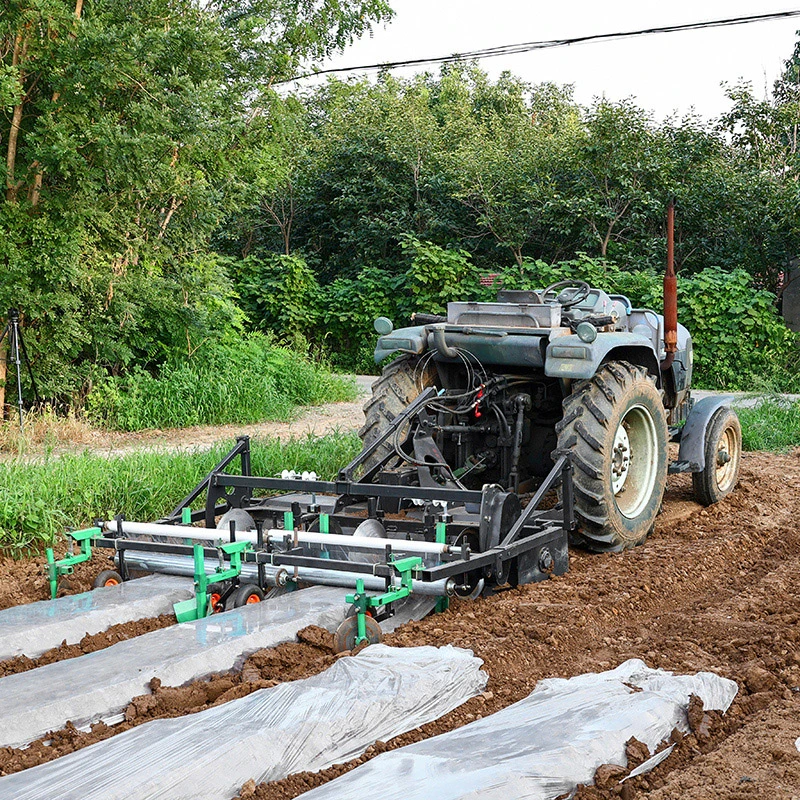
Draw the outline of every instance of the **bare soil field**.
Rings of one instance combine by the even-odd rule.
[[[741,488],[717,506],[705,510],[692,501],[690,477],[673,475],[655,533],[644,545],[622,554],[595,555],[573,550],[569,573],[541,584],[518,587],[475,602],[455,602],[449,611],[402,627],[384,641],[396,646],[452,644],[470,649],[483,659],[490,678],[486,692],[441,719],[386,743],[378,742],[360,759],[314,774],[301,773],[271,784],[243,786],[240,797],[262,800],[288,800],[357,766],[380,752],[447,731],[498,710],[528,695],[540,678],[570,676],[614,667],[628,658],[640,657],[650,666],[682,672],[710,670],[737,681],[741,693],[724,717],[693,705],[691,735],[674,737],[677,749],[652,773],[620,784],[625,771],[604,769],[598,773],[599,785],[579,790],[581,800],[608,798],[667,800],[800,798],[800,754],[794,745],[800,734],[800,451],[787,455],[748,453],[743,459]],[[125,722],[111,729],[99,724],[88,734],[69,727],[26,749],[0,751],[0,772],[9,773],[46,761],[153,718],[182,716],[278,682],[313,675],[334,662],[330,635],[314,628],[303,631],[298,642],[252,655],[240,670],[179,688],[163,687],[155,680],[150,694],[135,699],[128,708]],[[43,598],[44,586],[40,563],[0,562],[0,607]],[[634,741],[630,748],[633,767],[641,759]],[[89,577],[89,566],[75,578],[78,586]]]

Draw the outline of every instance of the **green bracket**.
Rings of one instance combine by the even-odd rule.
[[[437,522],[435,529],[435,542],[439,544],[445,544],[446,540],[447,524],[444,522]]]
[[[176,616],[178,622],[194,621],[205,617],[212,613],[207,592],[208,586],[212,583],[221,582],[238,578],[241,572],[243,552],[252,548],[252,543],[244,541],[238,541],[219,545],[218,550],[229,557],[230,566],[227,570],[219,567],[210,576],[206,574],[204,547],[200,544],[194,544],[193,550],[194,560],[194,571],[195,597],[185,601],[181,601],[173,605]]]
[[[191,525],[192,521],[192,512],[190,507],[184,507],[182,510],[182,524],[187,525]]]
[[[319,518],[319,523],[320,533],[327,535],[330,533],[330,519],[328,514],[324,513],[320,513]],[[320,552],[320,558],[330,559],[330,552],[324,545]]]
[[[74,570],[74,565],[80,563],[88,561],[91,557],[91,540],[101,536],[101,529],[97,527],[85,529],[68,533],[70,540],[70,552],[62,559],[55,561],[53,548],[46,548],[47,569],[52,599],[56,599],[59,576],[72,574]],[[81,548],[80,553],[74,555],[73,550],[74,542],[79,542]]]
[[[357,610],[357,635],[355,643],[356,646],[368,641],[366,634],[366,623],[365,618],[369,609],[385,606],[409,596],[412,592],[413,580],[412,573],[422,565],[422,558],[415,556],[398,559],[393,559],[389,563],[400,577],[400,585],[393,589],[378,595],[368,595],[365,591],[363,579],[357,579],[355,594],[346,595],[346,602],[355,606]]]

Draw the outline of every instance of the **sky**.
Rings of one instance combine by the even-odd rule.
[[[762,96],[782,70],[782,62],[791,55],[800,25],[799,18],[734,27],[640,37],[634,39],[581,45],[482,60],[480,65],[495,78],[505,69],[533,83],[545,81],[575,85],[575,98],[584,105],[601,96],[614,101],[633,96],[639,104],[661,118],[674,114],[681,116],[692,111],[709,120],[730,108],[721,85],[743,79],[752,82],[758,96]],[[800,0],[777,2],[769,0],[672,0],[668,3],[645,0],[497,0],[389,0],[396,14],[391,23],[377,27],[372,36],[359,40],[323,66],[341,67],[440,55],[519,42],[561,38],[796,9],[800,9]],[[407,77],[415,72],[411,68],[394,71]]]

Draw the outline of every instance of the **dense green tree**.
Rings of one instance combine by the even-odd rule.
[[[85,384],[94,364],[117,370],[134,361],[147,365],[181,352],[190,356],[203,339],[237,324],[240,318],[225,270],[207,248],[208,237],[223,219],[248,199],[252,145],[268,125],[268,104],[262,100],[269,85],[293,75],[302,66],[331,54],[390,13],[384,0],[218,0],[202,5],[186,0],[11,0],[0,12],[0,150],[0,179],[6,190],[0,205],[0,310],[17,303],[23,307],[28,338],[47,396],[63,396]]]

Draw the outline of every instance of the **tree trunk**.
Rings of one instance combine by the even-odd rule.
[[[20,87],[23,93],[18,104],[14,105],[8,140],[6,166],[7,183],[6,190],[6,201],[11,202],[16,202],[19,185],[15,181],[15,171],[19,132],[21,127],[24,99],[24,72],[20,69],[19,78]],[[20,62],[24,60],[27,44],[22,31],[15,38],[12,60],[12,66],[19,66]]]

